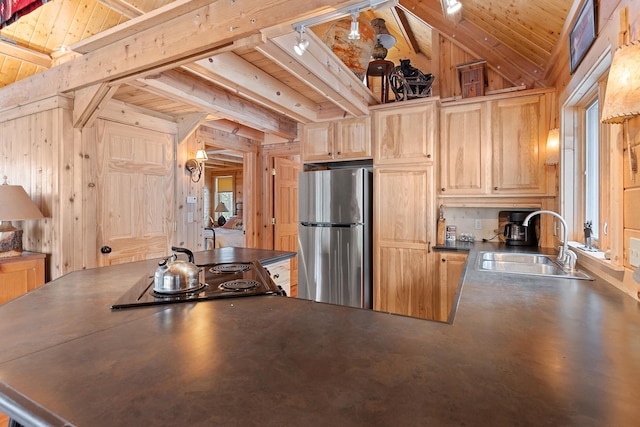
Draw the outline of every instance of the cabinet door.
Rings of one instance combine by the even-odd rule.
[[[421,104],[409,107],[380,110],[374,112],[374,164],[380,164],[420,163],[432,162],[435,136],[437,128],[437,112],[435,103]]]
[[[305,125],[303,129],[302,148],[302,155],[303,161],[325,161],[333,159],[334,129],[333,123],[317,123]]]
[[[442,107],[440,114],[440,195],[475,195],[487,193],[490,174],[491,156],[488,109],[487,103],[479,103]]]
[[[546,142],[541,140],[542,136],[547,134],[542,130],[546,123],[544,95],[537,95],[496,101],[492,102],[493,175],[493,192],[500,194],[544,194],[546,190],[546,178],[544,166],[546,155]]]
[[[415,165],[399,167],[374,167],[374,198],[375,202],[374,221],[374,310],[423,318],[433,318],[432,295],[432,254],[429,249],[435,221],[432,184],[433,176],[433,165]]]
[[[438,267],[439,273],[439,281],[434,288],[434,304],[436,315],[436,320],[447,321],[452,310],[456,294],[468,254],[457,252],[438,252],[440,260]]]
[[[363,118],[353,119],[336,122],[335,149],[334,157],[341,160],[348,159],[362,159],[371,158],[371,121],[369,117]]]
[[[7,258],[0,258],[0,304],[1,304],[26,293],[44,284],[44,254],[36,254],[30,255],[24,251],[23,254],[18,256]]]

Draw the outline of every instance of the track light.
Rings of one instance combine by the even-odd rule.
[[[304,38],[305,27],[304,26],[300,26],[299,33],[299,37],[297,42],[294,46],[294,51],[300,56],[302,56],[305,52],[309,45],[309,40]]]
[[[447,0],[447,5],[448,3],[447,10],[447,14],[453,14],[460,10],[462,6],[462,4],[457,0]]]
[[[351,40],[356,40],[360,39],[359,26],[358,20],[359,14],[359,12],[355,13],[352,13],[352,19],[349,36],[347,37]]]

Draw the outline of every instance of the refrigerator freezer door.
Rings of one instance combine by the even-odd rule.
[[[365,191],[364,182],[366,170],[362,168],[342,169],[301,172],[299,176],[299,206],[298,217],[300,223],[317,223],[348,224],[361,223],[365,221],[364,214],[364,203]]]
[[[298,297],[323,302],[361,308],[372,308],[372,301],[371,290],[365,284],[370,282],[364,266],[363,245],[363,225],[338,227],[309,226],[299,225],[299,272]]]

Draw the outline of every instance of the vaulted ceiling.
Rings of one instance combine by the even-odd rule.
[[[186,117],[200,117],[201,123],[261,142],[267,134],[286,141],[295,138],[297,124],[366,114],[368,106],[380,102],[333,54],[320,39],[328,24],[321,24],[307,32],[311,45],[305,55],[297,56],[291,51],[297,36],[291,24],[333,8],[356,2],[278,0],[270,2],[255,0],[218,2],[211,0],[52,0],[0,31],[0,111],[34,100],[49,89],[32,76],[46,75],[59,93],[74,91],[77,103],[84,103],[84,109],[74,116],[74,125],[78,127],[89,124],[97,109],[109,104],[125,103],[174,120]],[[386,58],[398,63],[400,58],[408,58],[421,69],[429,67],[434,55],[434,34],[439,34],[478,58],[486,58],[489,67],[514,86],[543,87],[554,61],[556,44],[568,27],[567,18],[574,15],[577,5],[565,0],[461,0],[463,10],[452,16],[444,14],[441,0],[399,0],[399,5],[391,9],[363,12],[366,18],[382,17],[398,41]],[[199,35],[196,43],[193,34],[206,27],[211,32]],[[210,38],[206,47],[201,37]]]

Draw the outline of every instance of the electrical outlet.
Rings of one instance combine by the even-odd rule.
[[[475,229],[477,230],[481,230],[482,228],[482,220],[480,219],[475,219]]]
[[[636,267],[640,266],[640,239],[636,238],[630,238],[629,251],[629,262],[631,266]]]

